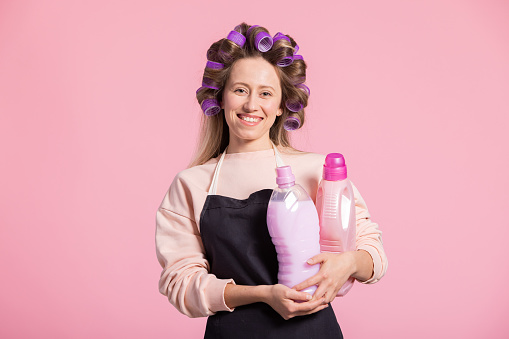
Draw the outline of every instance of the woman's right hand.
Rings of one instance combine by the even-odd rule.
[[[277,284],[269,286],[269,287],[265,302],[269,305],[286,320],[287,320],[296,316],[308,315],[319,311],[329,306],[323,298],[311,300],[311,296],[307,293],[297,291],[281,284]]]

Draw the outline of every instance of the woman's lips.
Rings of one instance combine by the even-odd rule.
[[[237,114],[237,116],[243,124],[250,126],[254,126],[260,123],[263,119],[264,118],[255,115],[245,114]]]

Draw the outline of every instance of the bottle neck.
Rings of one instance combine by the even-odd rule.
[[[295,185],[295,182],[288,182],[290,183],[279,184],[278,187],[282,189],[289,188]]]

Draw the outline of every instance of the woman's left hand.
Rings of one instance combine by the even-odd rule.
[[[321,264],[319,272],[313,276],[293,287],[293,289],[300,291],[310,286],[318,285],[318,287],[313,295],[313,300],[324,297],[327,303],[332,302],[343,285],[355,271],[355,260],[354,255],[355,251],[346,251],[348,252],[336,253],[321,253],[308,260],[308,264],[312,265]]]

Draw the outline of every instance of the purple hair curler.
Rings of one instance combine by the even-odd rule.
[[[212,116],[218,114],[221,110],[221,109],[217,100],[212,98],[211,98],[203,100],[201,107],[201,108],[205,115],[210,116]]]
[[[300,89],[301,89],[306,92],[309,97],[310,93],[310,90],[308,86],[302,83],[295,86]]]
[[[284,39],[291,43],[290,39],[285,35],[280,32],[278,32],[273,38],[273,42],[276,42],[277,40]]]
[[[300,127],[301,123],[300,119],[298,117],[290,116],[285,121],[283,125],[284,129],[288,131],[292,131],[296,130]]]
[[[219,88],[215,82],[213,80],[209,78],[203,77],[202,83],[202,87],[205,87],[213,89],[219,90]]]
[[[296,44],[294,48],[294,55],[298,52],[299,48],[298,44]]]
[[[202,86],[200,87],[196,90],[196,94],[199,94],[197,93],[201,91],[201,90],[205,88],[205,87]]]
[[[279,66],[282,67],[286,67],[292,64],[293,62],[293,56],[285,56],[276,63],[278,67]]]
[[[255,40],[255,45],[257,49],[261,52],[266,52],[272,48],[273,44],[273,40],[272,38],[268,33],[261,31],[256,35]]]
[[[208,60],[206,64],[207,69],[208,68],[215,69],[220,69],[224,68],[224,64],[216,62],[215,62]]]
[[[302,55],[300,55],[294,54],[293,56],[293,60],[303,60],[303,59]]]
[[[277,66],[284,67],[291,65],[293,62],[293,56],[285,56],[277,62]],[[290,38],[280,32],[279,32],[274,36],[273,41],[274,43],[279,40],[283,39],[287,40],[290,44],[291,46],[291,42]]]
[[[259,25],[253,25],[249,27],[246,33],[246,36],[248,36],[251,30],[257,27],[259,27]]]
[[[240,33],[234,30],[228,34],[227,39],[233,42],[238,45],[242,48],[244,45],[246,41],[246,37]]]
[[[285,104],[285,105],[287,108],[289,110],[293,112],[298,112],[302,110],[303,108],[303,106],[301,102],[295,99],[288,99]]]

